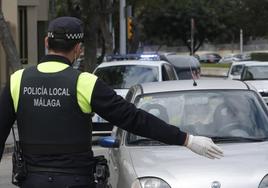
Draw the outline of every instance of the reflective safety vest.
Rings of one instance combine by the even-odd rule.
[[[58,154],[84,152],[91,150],[91,134],[92,130],[90,113],[91,111],[90,103],[91,97],[96,80],[96,76],[87,73],[87,80],[80,76],[82,73],[68,66],[64,69],[54,72],[40,72],[36,66],[18,71],[11,76],[11,81],[10,86],[15,110],[17,117],[17,122],[20,140],[22,147],[24,153],[31,154]],[[84,87],[86,80],[89,90]],[[84,89],[87,91],[77,92]],[[83,96],[83,94],[90,94],[87,96]],[[88,100],[83,102],[81,99]],[[50,67],[54,67],[52,63]],[[47,62],[47,64],[53,62]]]

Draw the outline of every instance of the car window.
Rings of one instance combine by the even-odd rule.
[[[163,64],[163,69],[165,69],[166,70],[167,78],[168,76],[167,80],[177,80],[177,77],[175,72],[172,66],[168,64]]]
[[[243,69],[243,65],[234,65],[231,70],[231,74],[234,75],[241,75]]]
[[[120,66],[116,66],[102,67],[97,69],[94,73],[96,75],[114,89],[128,89],[132,86],[136,84],[147,82],[155,82],[159,81],[159,72],[158,67],[154,66],[150,66],[130,65],[124,65]]]
[[[167,71],[165,67],[166,66],[161,66],[162,74],[162,81],[166,81],[169,80],[169,76]]]
[[[237,90],[232,92],[215,90],[216,91],[208,91],[174,92],[146,95],[137,100],[136,106],[154,115],[168,123],[178,127],[182,130],[195,135],[208,135],[213,137],[232,136],[242,137],[259,138],[268,137],[268,126],[267,109],[262,104],[258,95],[252,91],[243,91]],[[128,137],[129,139],[137,139],[141,137],[134,137]]]
[[[245,68],[245,73],[243,75],[243,79],[246,80],[264,80],[268,79],[268,66],[249,66],[249,68],[248,66],[246,70]]]

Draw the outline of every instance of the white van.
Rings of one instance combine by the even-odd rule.
[[[238,62],[233,62],[228,71],[227,75],[227,79],[240,80],[242,71],[243,71],[243,68],[245,64],[259,62],[257,61],[236,61]]]

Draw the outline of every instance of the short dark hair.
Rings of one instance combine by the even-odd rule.
[[[51,50],[55,51],[56,52],[66,52],[66,53],[71,51],[75,46],[75,45],[79,43],[79,41],[71,40],[58,39],[48,38],[48,49]]]

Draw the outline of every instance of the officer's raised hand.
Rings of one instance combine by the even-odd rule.
[[[195,153],[206,157],[212,159],[220,159],[222,156],[223,158],[223,151],[215,144],[214,143],[211,138],[206,137],[202,136],[199,136],[187,135],[187,140],[186,138],[185,146]]]

